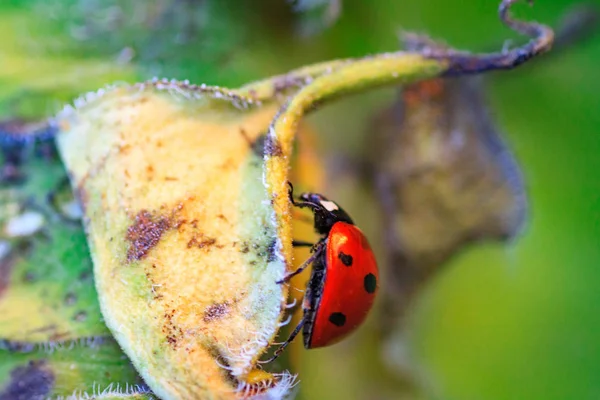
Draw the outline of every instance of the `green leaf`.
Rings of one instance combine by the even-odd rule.
[[[0,339],[18,342],[43,342],[73,340],[84,337],[108,336],[109,332],[103,323],[92,278],[92,266],[84,233],[79,220],[72,220],[60,210],[61,204],[53,203],[49,197],[52,192],[64,192],[68,187],[66,183],[66,173],[49,143],[35,145],[32,149],[14,149],[12,154],[20,152],[21,165],[15,166],[20,172],[20,183],[4,184],[0,190],[0,225],[3,230],[0,236],[4,251],[0,267],[0,299]]]
[[[0,399],[5,400],[17,398],[52,398],[74,396],[81,398],[94,395],[107,399],[119,394],[129,394],[124,398],[139,399],[154,399],[135,371],[114,340],[108,339],[102,343],[82,341],[77,341],[64,346],[50,348],[37,345],[35,350],[27,353],[0,349]]]
[[[31,139],[21,142],[15,137],[3,136],[2,143],[4,171],[0,197],[0,399],[27,398],[105,392],[105,396],[127,388],[132,394],[141,380],[129,361],[112,338],[103,321],[93,280],[91,259],[81,222],[77,217],[77,208],[66,180],[66,172],[57,156],[52,142],[33,143]]]
[[[15,118],[34,119],[49,115],[57,111],[64,102],[72,100],[78,93],[98,87],[117,80],[125,80],[134,78],[134,72],[130,65],[116,63],[114,59],[87,57],[82,57],[65,52],[60,43],[70,40],[64,33],[48,28],[47,16],[25,8],[13,8],[3,9],[5,5],[0,5],[0,23],[3,28],[3,33],[0,37],[0,56],[2,68],[0,68],[0,119]]]

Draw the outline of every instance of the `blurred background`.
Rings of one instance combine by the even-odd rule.
[[[292,352],[301,380],[298,399],[390,399],[413,398],[450,399],[600,399],[600,126],[600,36],[597,32],[512,71],[486,74],[479,83],[488,108],[474,98],[462,102],[457,112],[483,112],[514,156],[524,183],[520,195],[527,195],[524,223],[504,240],[494,239],[457,244],[450,255],[432,266],[408,305],[397,304],[402,321],[394,321],[393,296],[381,296],[366,325],[345,341],[325,349]],[[401,46],[398,34],[402,30],[426,34],[453,47],[473,51],[499,51],[508,39],[514,46],[525,40],[499,24],[496,0],[445,1],[271,0],[254,1],[214,0],[168,0],[145,2],[106,0],[3,0],[0,4],[0,121],[36,119],[51,115],[75,95],[117,81],[138,81],[157,76],[232,87],[322,60],[398,50]],[[319,190],[342,205],[367,234],[388,276],[402,264],[390,263],[380,201],[373,187],[373,152],[380,127],[374,121],[398,102],[398,90],[389,88],[347,98],[322,109],[310,117],[326,177]],[[521,3],[513,8],[516,16],[557,26],[575,1],[544,0],[531,7]]]

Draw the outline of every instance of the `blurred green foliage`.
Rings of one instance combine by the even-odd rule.
[[[487,78],[493,114],[521,163],[530,196],[531,214],[523,235],[507,246],[479,245],[466,249],[447,266],[444,273],[427,288],[425,296],[418,301],[412,316],[412,343],[422,380],[430,397],[447,399],[536,399],[595,398],[600,395],[600,384],[597,379],[600,369],[600,319],[595,306],[600,299],[600,271],[596,268],[600,259],[600,185],[597,174],[600,169],[600,120],[598,95],[600,88],[596,70],[600,57],[600,35],[594,37],[554,56],[542,57],[515,71],[491,74]],[[493,7],[488,1],[471,1],[460,4],[442,1],[420,2],[381,2],[372,5],[376,18],[364,18],[378,28],[353,28],[353,32],[380,32],[382,26],[424,31],[462,48],[479,49],[512,37],[494,20]],[[362,380],[340,377],[338,368],[335,381],[344,382],[343,393],[351,398],[366,398],[375,390],[362,383],[368,381],[385,385],[389,380],[380,369],[370,366],[379,355],[374,334],[364,347],[365,355],[349,373],[360,373]],[[520,6],[516,13],[554,24],[572,2],[546,1],[537,3],[532,11]],[[310,363],[311,377],[322,385],[332,377],[318,365],[338,366],[330,359],[343,352],[332,347],[313,358],[324,358]],[[346,117],[341,125],[330,124],[339,134],[368,134],[368,127],[353,128],[357,123]],[[362,106],[357,100],[330,115],[358,115]],[[359,224],[368,223],[369,215],[356,216]],[[334,29],[342,30],[346,15]],[[347,3],[346,12],[352,14],[353,4]],[[316,384],[310,392],[314,397],[318,391]],[[325,137],[333,138],[336,133],[330,130]],[[372,236],[378,227],[371,226]]]
[[[410,321],[411,345],[424,397],[444,399],[594,399],[600,397],[600,315],[596,306],[600,301],[600,244],[600,156],[600,95],[600,34],[554,56],[545,56],[514,71],[490,74],[486,78],[492,112],[521,164],[530,196],[531,214],[523,235],[508,245],[491,244],[472,246],[453,259],[416,302]],[[4,0],[0,6],[0,118],[39,117],[53,114],[66,99],[117,80],[139,81],[155,75],[232,87],[312,62],[339,57],[358,56],[398,48],[398,29],[422,31],[455,47],[473,50],[489,49],[507,39],[522,40],[498,23],[495,0],[471,0],[460,3],[443,1],[344,0],[341,15],[333,26],[308,36],[296,34],[302,18],[285,0],[250,2],[227,0],[142,2],[53,0]],[[373,314],[364,330],[336,346],[302,354],[300,399],[397,399],[407,383],[383,366],[377,313]],[[369,134],[369,118],[393,99],[393,90],[383,90],[345,100],[319,112],[311,120],[317,125],[324,156],[333,153],[359,154],[363,136]],[[333,183],[326,193],[339,200],[376,242],[380,235],[373,210],[358,201],[370,198]],[[539,1],[534,8],[516,7],[516,15],[554,25],[573,2],[564,0]]]

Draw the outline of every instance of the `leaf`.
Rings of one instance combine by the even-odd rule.
[[[293,140],[303,115],[323,102],[343,95],[391,83],[409,83],[447,73],[477,72],[497,67],[504,68],[512,62],[506,54],[481,57],[449,52],[427,56],[416,53],[387,54],[361,59],[322,63],[235,90],[164,80],[105,90],[89,94],[59,116],[59,148],[83,209],[101,307],[107,324],[144,379],[161,398],[228,398],[237,390],[252,388],[283,393],[292,381],[286,376],[263,375],[255,366],[276,334],[282,321],[287,288],[276,284],[292,261],[291,215],[287,187]],[[546,27],[536,26],[538,38],[527,45],[533,55],[543,51],[548,40]],[[294,95],[280,110],[273,100],[277,94],[290,90]],[[503,21],[514,25],[504,10]],[[515,28],[532,33],[517,24]]]
[[[16,168],[19,179],[16,183],[4,183],[4,187],[0,188],[0,225],[3,231],[0,242],[4,250],[0,262],[0,340],[29,343],[68,341],[84,338],[108,336],[110,334],[102,320],[92,279],[92,268],[85,236],[77,220],[70,220],[59,212],[49,200],[49,194],[66,189],[66,174],[51,144],[46,142],[32,146],[13,143],[11,147],[5,144],[15,165],[10,165],[10,160],[5,153],[4,168]]]
[[[146,381],[161,398],[233,398],[236,387],[255,367],[256,361],[278,330],[287,288],[275,283],[285,275],[285,263],[276,247],[268,200],[261,183],[262,167],[261,137],[276,110],[275,106],[255,107],[242,97],[213,88],[191,89],[175,82],[159,83],[114,89],[60,117],[59,147],[85,212],[85,223],[95,268],[95,278],[105,322]]]
[[[379,203],[385,217],[382,223],[385,236],[385,262],[389,275],[384,287],[384,314],[382,330],[386,333],[387,363],[403,374],[412,371],[406,347],[406,312],[422,288],[447,265],[447,261],[469,245],[477,242],[510,240],[519,234],[527,215],[527,201],[520,168],[491,119],[485,104],[479,83],[470,78],[432,80],[405,87],[396,103],[378,116],[373,125],[375,138],[369,141],[376,144],[370,151],[372,170],[370,180],[374,183]]]
[[[66,346],[36,346],[35,350],[23,353],[0,348],[0,399],[67,398],[73,399],[88,398],[95,395],[99,398],[109,398],[118,393],[126,398],[154,399],[116,343],[111,338],[101,342],[75,341]]]
[[[79,395],[98,393],[108,388],[127,387],[130,394],[137,391],[134,385],[141,383],[141,379],[110,335],[101,316],[92,274],[92,266],[84,233],[77,216],[77,208],[68,186],[66,173],[50,141],[34,142],[25,130],[32,126],[13,123],[10,132],[5,129],[0,140],[3,156],[2,165],[4,170],[0,192],[0,254],[0,399],[70,396],[75,393]]]
[[[65,102],[70,101],[83,91],[90,90],[116,80],[131,79],[134,75],[131,67],[108,60],[88,57],[84,59],[59,51],[52,51],[53,43],[67,39],[55,31],[48,32],[43,29],[46,25],[47,15],[40,15],[18,7],[2,10],[2,4],[0,20],[5,31],[0,40],[0,56],[2,60],[2,68],[0,68],[0,120],[19,118],[27,120],[36,119],[52,114]]]
[[[283,315],[282,301],[287,297],[287,287],[275,283],[285,275],[286,265],[291,263],[291,230],[287,186],[292,139],[300,121],[292,118],[294,130],[282,131],[268,129],[278,107],[266,98],[263,104],[257,100],[279,90],[277,78],[235,91],[168,81],[157,81],[90,94],[76,102],[77,110],[68,109],[57,118],[61,131],[58,137],[59,148],[83,208],[101,306],[107,324],[144,379],[163,398],[219,398],[233,395],[232,381],[245,389],[260,357],[278,331]],[[400,71],[392,80],[413,79],[420,74],[435,74],[443,63],[416,56],[400,56],[390,62],[386,57],[342,66],[339,73],[324,75],[325,86],[319,86],[319,78],[305,88],[325,89],[323,99],[355,87],[388,80],[388,75],[371,78],[367,65],[380,65],[383,71]],[[301,72],[329,71],[324,64]],[[291,381],[284,374],[278,381],[287,386]],[[267,131],[279,133],[279,137],[264,136]],[[310,107],[311,93],[302,104]],[[284,393],[275,383],[274,390]],[[263,174],[267,190],[261,183]]]
[[[464,78],[449,80],[431,80],[404,88],[396,104],[384,111],[375,124],[377,135],[376,146],[372,148],[371,158],[375,166],[375,178],[379,183],[379,193],[388,216],[394,215],[393,225],[388,230],[398,256],[405,267],[426,274],[433,268],[437,268],[460,247],[471,241],[491,239],[506,239],[517,235],[526,215],[526,201],[520,169],[490,117],[479,83],[471,79]]]

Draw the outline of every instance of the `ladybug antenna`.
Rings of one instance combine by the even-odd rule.
[[[286,348],[296,337],[299,333],[303,327],[305,323],[305,318],[302,319],[292,332],[289,337],[274,353],[272,357],[266,360],[262,361],[258,361],[259,364],[266,364],[270,363],[279,357]]]
[[[318,204],[311,202],[306,201],[300,202],[298,202],[294,199],[293,194],[293,187],[292,183],[288,181],[289,189],[288,193],[290,202],[295,206],[300,208],[307,207],[312,208],[316,210],[320,210],[322,207]]]

